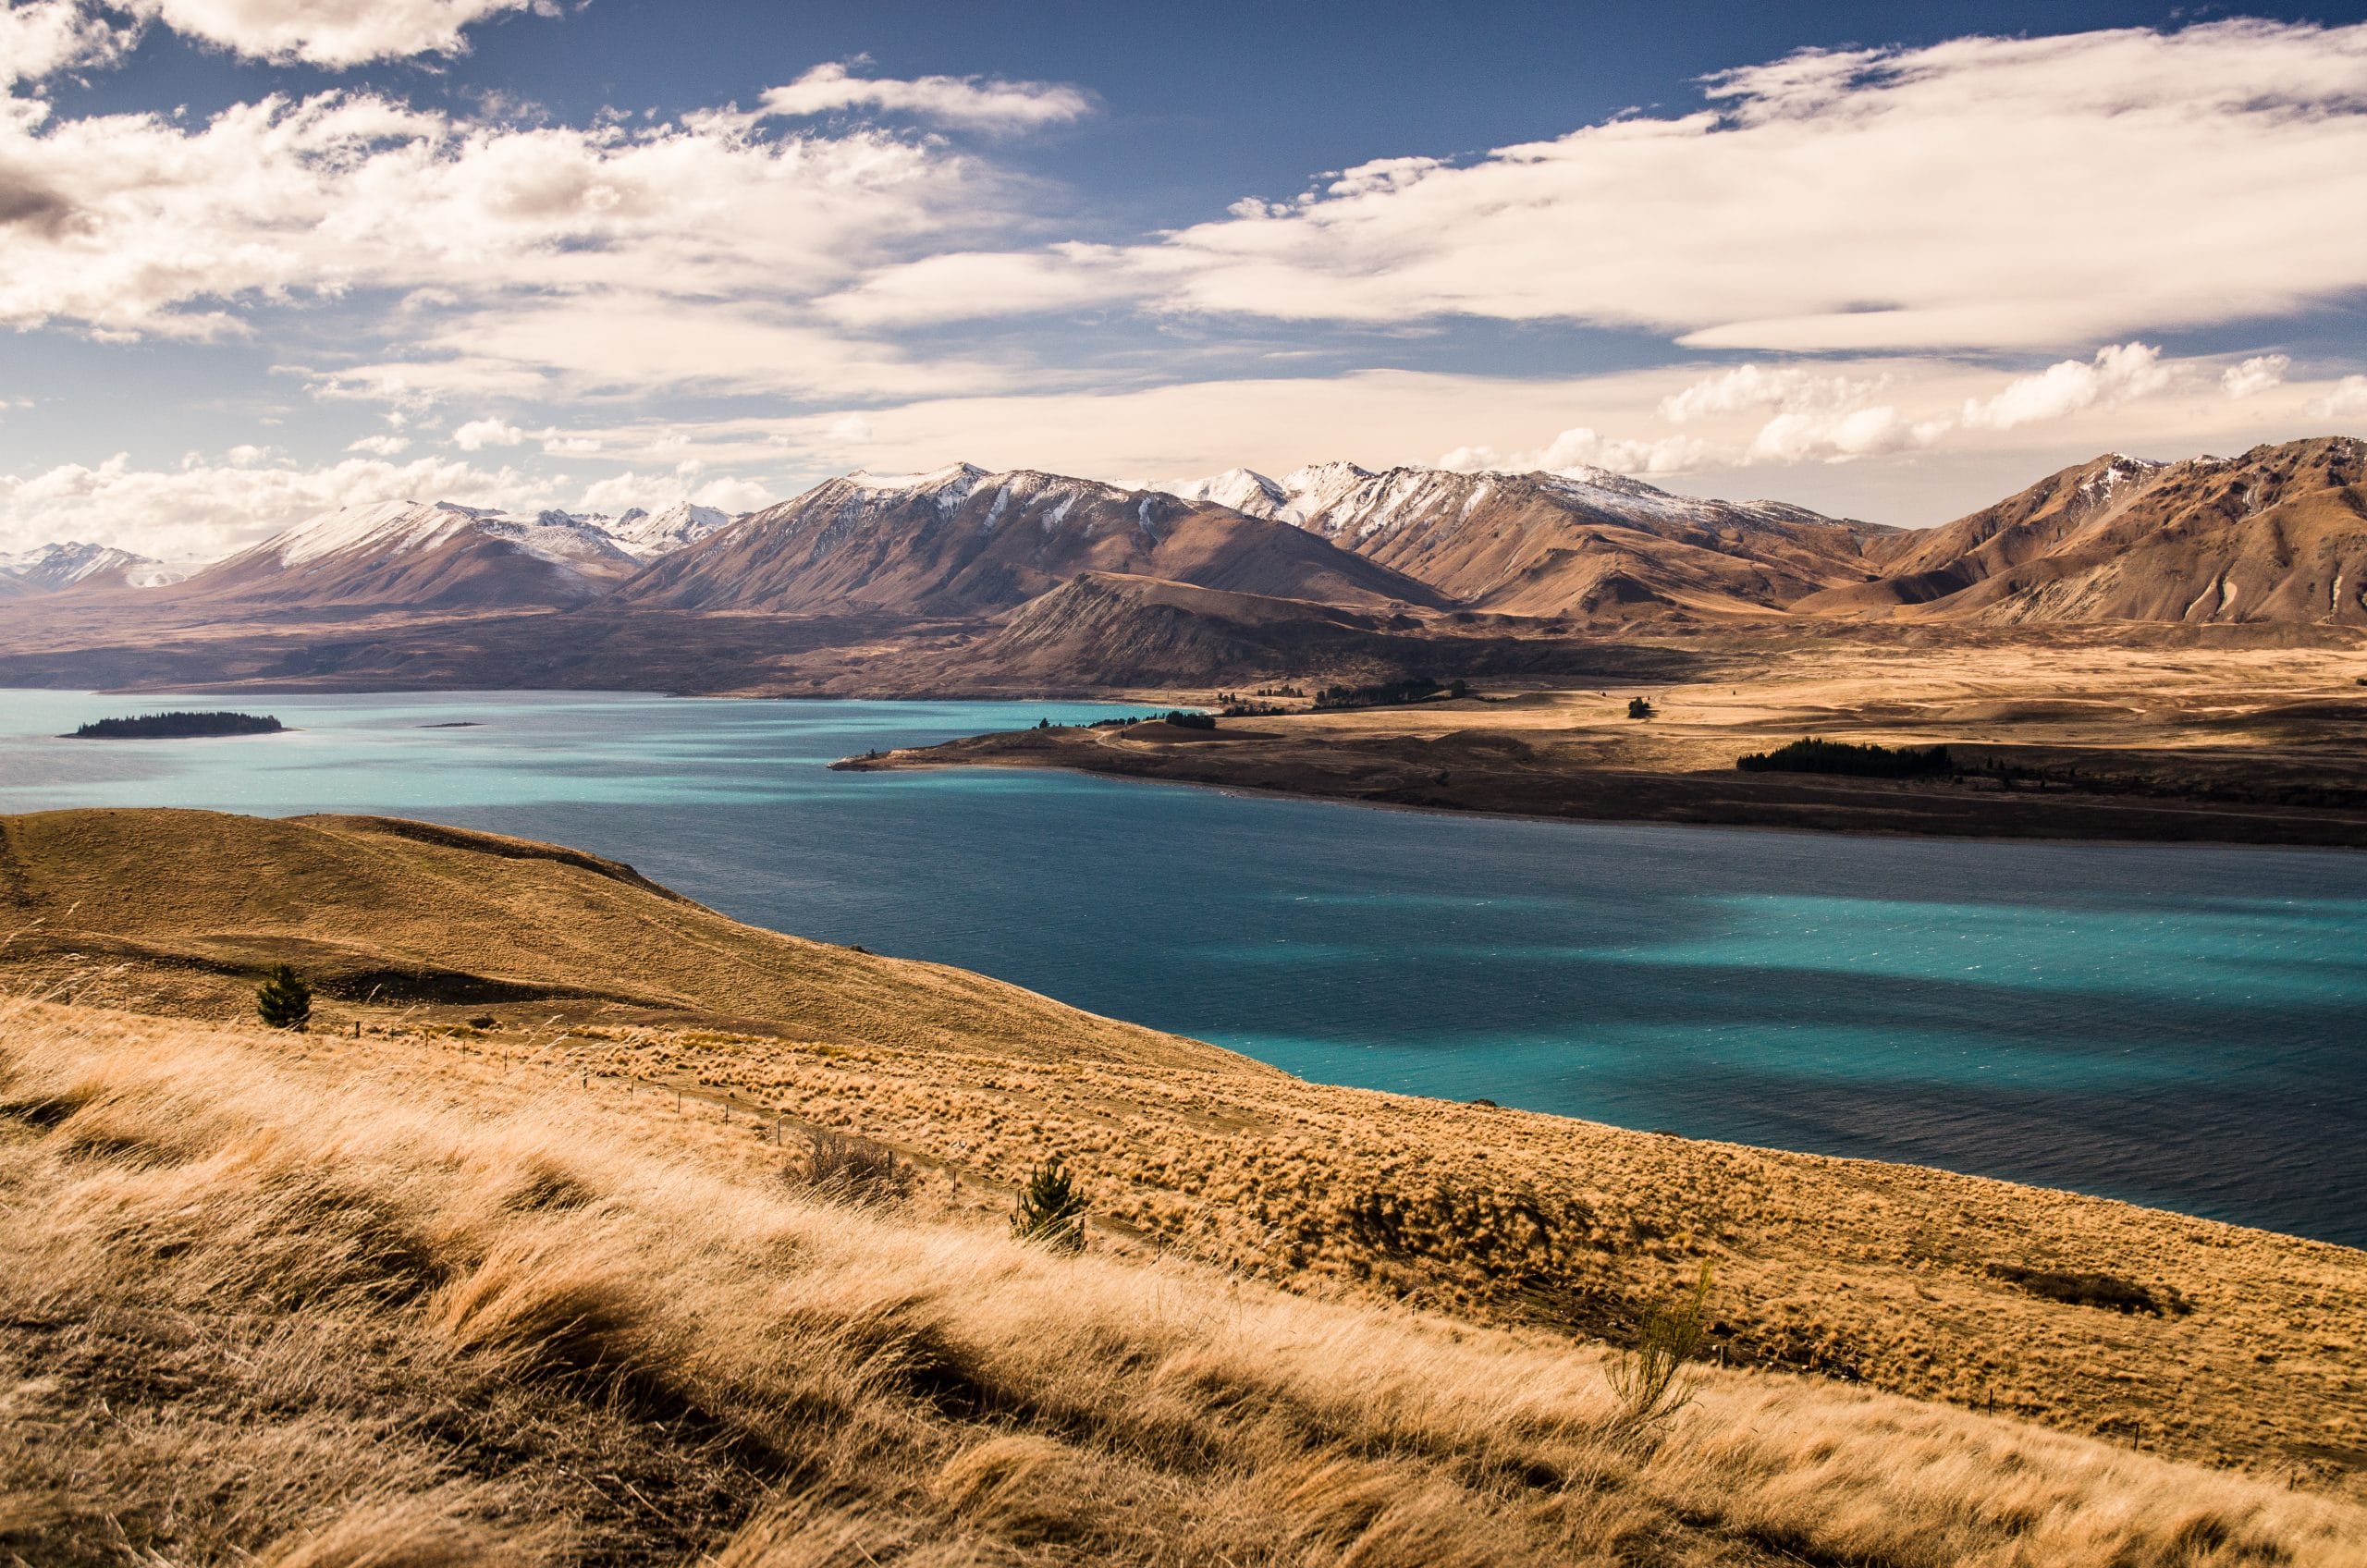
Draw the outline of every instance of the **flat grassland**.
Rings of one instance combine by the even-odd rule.
[[[31,1164],[5,1201],[16,1216],[82,1215],[17,1225],[0,1273],[39,1294],[52,1278],[112,1278],[192,1252],[190,1280],[222,1279],[239,1333],[282,1334],[263,1274],[218,1250],[252,1232],[238,1207],[350,1179],[353,1213],[307,1195],[271,1248],[399,1254],[411,1280],[320,1286],[356,1313],[348,1341],[450,1357],[455,1292],[518,1234],[517,1255],[565,1281],[593,1231],[615,1236],[597,1277],[664,1287],[623,1315],[676,1362],[740,1387],[726,1324],[792,1287],[803,1241],[767,1241],[753,1253],[652,1197],[684,1159],[728,1185],[695,1200],[764,1237],[862,1233],[907,1263],[877,1291],[831,1376],[935,1431],[887,1506],[904,1511],[962,1445],[990,1430],[1043,1440],[1044,1478],[1118,1454],[1131,1481],[1085,1481],[1069,1504],[1036,1499],[1055,1479],[997,1481],[998,1508],[1068,1508],[1121,1536],[1104,1508],[1278,1508],[1249,1478],[1346,1462],[1375,1501],[1436,1478],[1519,1547],[1346,1551],[1318,1529],[1163,1556],[1135,1540],[1107,1561],[1519,1562],[1563,1553],[1673,1562],[1778,1549],[1827,1562],[2351,1562],[2361,1536],[2246,1536],[2279,1496],[2367,1501],[2367,1254],[2095,1199],[1907,1167],[1707,1144],[1552,1117],[1306,1084],[1219,1048],[1093,1016],[979,976],[746,928],[592,855],[383,818],[268,821],[191,812],[70,812],[0,819],[0,900],[18,928],[0,957],[9,987],[70,1004],[9,1024],[0,1144]],[[1504,1519],[1561,1521],[1574,1471],[1553,1459],[1543,1493],[1489,1457],[1503,1409],[1466,1398],[1567,1401],[1541,1429],[1609,1453],[1595,1355],[1708,1263],[1714,1280],[1709,1356],[1726,1369],[1698,1434],[1586,1488],[1644,1506],[1641,1545],[1540,1546]],[[1444,1446],[1348,1421],[1343,1382],[1318,1420],[1273,1381],[1371,1333],[1419,1380],[1434,1344],[1489,1346],[1470,1390],[1404,1394],[1462,1437]],[[128,1398],[97,1367],[163,1356],[142,1409],[169,1427],[192,1346],[232,1343],[211,1318],[118,1350],[71,1350],[88,1305],[0,1307],[50,1335],[12,1375],[46,1387],[43,1422]],[[893,1150],[920,1178],[891,1226],[783,1194],[777,1177],[816,1128]],[[1078,1275],[998,1239],[1016,1184],[1056,1152],[1076,1170],[1096,1209],[1091,1256]],[[2104,1489],[2079,1525],[2152,1532],[2216,1509],[2187,1545],[2143,1534],[2031,1544],[2057,1504],[1999,1501],[2022,1486]],[[316,982],[313,1034],[267,1036],[250,1023],[257,972],[286,956]],[[496,1199],[508,1177],[461,1180],[521,1137],[555,1167],[564,1203]],[[997,1301],[1064,1292],[986,1333],[1005,1349],[947,1358],[973,1285]],[[705,1393],[682,1432],[717,1464],[739,1465],[742,1394]],[[685,1529],[709,1546],[791,1476],[756,1465]],[[655,1474],[581,1454],[558,1463],[631,1515]],[[1246,1311],[1277,1327],[1241,1345],[1144,1340],[1178,1314],[1204,1326]],[[520,1285],[517,1357],[577,1309]],[[1822,1411],[1806,1446],[1759,1449],[1775,1406]],[[428,1114],[457,1119],[410,1144],[348,1128]],[[305,1176],[242,1153],[255,1138],[333,1167]],[[607,1378],[654,1351],[567,1351]],[[1235,1444],[1278,1422],[1306,1439],[1288,1452]],[[1817,1478],[1877,1464],[1870,1501]],[[1636,1477],[1697,1464],[1692,1489],[1656,1493]],[[582,1398],[585,1369],[567,1361],[541,1398]],[[167,1198],[224,1182],[217,1220]],[[321,1497],[253,1517],[312,1527]],[[951,1285],[915,1280],[911,1258],[946,1257]],[[706,1272],[734,1282],[711,1310],[692,1286]],[[2156,1467],[2155,1457],[2247,1472],[2250,1479]],[[129,1192],[158,1217],[110,1230]],[[386,1226],[326,1245],[314,1224]],[[754,1366],[790,1354],[753,1328]],[[155,1322],[214,1309],[174,1296]],[[455,1505],[508,1520],[527,1501]],[[871,1459],[828,1474],[860,1491]]]
[[[1059,766],[1121,776],[1309,794],[1383,804],[1592,818],[2009,837],[2295,843],[2367,848],[2367,653],[2346,645],[2267,646],[2061,631],[2037,636],[1961,630],[1926,641],[1790,638],[1724,642],[1682,681],[1571,690],[1476,682],[1478,694],[1462,700],[1355,710],[1223,719],[1213,734],[1156,724],[1112,730],[1028,730],[846,760],[848,770],[951,766]],[[1946,745],[1965,776],[1956,779],[1890,780],[1735,771],[1735,758],[1807,736],[1895,746]],[[1651,704],[1650,718],[1626,717],[1635,697]]]

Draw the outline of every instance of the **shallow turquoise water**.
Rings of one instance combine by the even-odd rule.
[[[222,702],[0,692],[0,811],[76,804],[180,804],[263,813],[377,810],[531,835],[615,855],[722,910],[772,926],[987,971],[1093,1009],[1221,1042],[1315,1078],[1420,1094],[1497,1101],[1695,1135],[1928,1163],[2103,1194],[2362,1245],[2367,1231],[2367,857],[2317,851],[2005,844],[1514,821],[1375,811],[1042,773],[828,774],[823,765],[847,753],[1114,710],[1077,704],[754,703],[540,692],[278,697],[240,703],[300,728],[288,736],[202,741],[70,742],[52,738],[89,717]]]

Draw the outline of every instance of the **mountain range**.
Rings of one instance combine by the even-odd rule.
[[[2165,463],[2107,453],[1936,529],[1907,530],[1824,516],[1793,505],[1688,497],[1597,469],[1514,474],[1320,463],[1275,479],[1245,469],[1149,488],[959,463],[916,476],[846,475],[741,518],[686,504],[658,513],[521,515],[443,502],[396,501],[325,513],[177,582],[130,591],[169,576],[152,560],[99,545],[57,545],[0,561],[18,649],[71,650],[149,628],[286,624],[312,616],[584,613],[587,645],[779,646],[769,668],[807,668],[816,648],[855,648],[827,680],[896,668],[935,689],[1016,680],[1080,687],[1394,668],[1450,639],[1438,668],[1516,669],[1554,642],[1685,628],[1903,624],[2230,623],[2367,628],[2367,441],[2323,437]],[[483,646],[533,644],[564,662],[571,633],[552,626]],[[723,631],[717,614],[768,619],[781,632]]]

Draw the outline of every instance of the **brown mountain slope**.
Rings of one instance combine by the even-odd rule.
[[[1825,518],[1803,508],[1766,502],[1738,503],[1682,496],[1612,473],[1464,473],[1424,468],[1397,468],[1375,474],[1348,464],[1328,464],[1292,474],[1271,504],[1310,531],[1432,586],[1466,606],[1504,613],[1616,622],[1676,613],[1761,616],[1817,591],[1869,579],[1880,570],[1868,552],[1894,531]]]
[[[80,973],[100,958],[242,1012],[257,972],[293,962],[332,996],[432,1005],[533,1002],[580,1015],[761,1020],[819,1039],[892,1040],[926,1047],[995,1046],[1020,1056],[1221,1064],[1265,1072],[1229,1053],[1093,1016],[973,974],[872,955],[742,925],[649,882],[627,867],[569,850],[482,833],[380,818],[327,816],[278,820],[184,810],[83,810],[0,817],[0,916],[15,935],[0,962]]]
[[[564,514],[548,513],[528,520],[452,504],[396,502],[329,512],[196,573],[181,584],[142,594],[136,606],[143,619],[164,623],[232,619],[242,614],[380,608],[435,612],[581,606],[601,597],[642,566],[597,527]]]
[[[637,606],[801,612],[884,611],[917,615],[994,613],[1015,606],[1085,570],[1156,576],[1208,587],[1362,606],[1437,603],[1431,590],[1284,524],[1167,495],[1029,472],[992,474],[963,463],[907,483],[883,483],[858,476],[830,481],[660,561],[619,591],[618,602]]]
[[[1810,596],[1796,606],[1805,613],[1979,619],[1994,622],[2128,620],[2367,624],[2367,443],[2329,436],[2254,449],[2235,459],[2199,459],[2164,465],[2111,455],[2057,473],[2003,502],[1938,529],[1885,542],[1887,570],[1882,581]]]

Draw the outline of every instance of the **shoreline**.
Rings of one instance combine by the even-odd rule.
[[[1546,777],[1585,791],[1571,809],[1539,809],[1477,786],[1469,798],[1404,798],[1426,788],[1407,768],[1387,778],[1356,778],[1276,765],[1258,777],[1257,766],[1285,761],[1251,751],[1226,773],[1224,742],[1158,746],[1048,739],[1075,732],[1019,730],[838,760],[828,766],[842,772],[901,772],[972,767],[1032,768],[1330,803],[1450,815],[1612,826],[1728,828],[1907,839],[1935,839],[1957,841],[2347,851],[2367,850],[2367,813],[2305,808],[2264,809],[2178,797],[2132,797],[2076,790],[1997,792],[1959,790],[1944,797],[1932,787],[1807,775],[1734,775],[1570,770]],[[2152,817],[2159,831],[2135,831],[2123,815]],[[2080,819],[2098,815],[2124,817],[2086,831]],[[1340,742],[1335,752],[1358,761],[1352,742]],[[1237,745],[1255,749],[1265,737],[1244,736]],[[1715,799],[1671,802],[1676,792]],[[1539,775],[1519,780],[1531,794]],[[1646,796],[1664,790],[1654,811]]]

